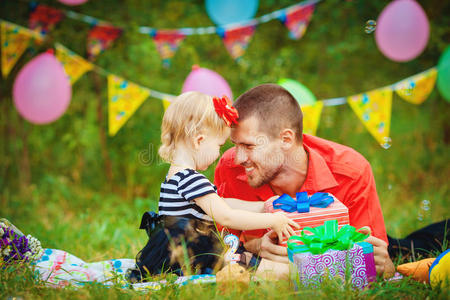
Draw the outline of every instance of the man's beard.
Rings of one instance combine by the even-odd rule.
[[[250,186],[254,188],[258,188],[264,185],[269,183],[273,180],[280,174],[282,167],[281,163],[278,167],[274,168],[269,171],[266,171],[264,174],[260,174],[260,176],[256,178],[250,179],[248,176],[248,182]]]

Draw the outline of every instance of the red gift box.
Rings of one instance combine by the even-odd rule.
[[[298,212],[286,212],[281,209],[274,209],[272,201],[266,201],[264,205],[265,212],[275,213],[273,212],[282,212],[286,214],[286,216],[293,220],[300,225],[300,229],[295,230],[296,235],[301,235],[302,228],[309,227],[316,227],[324,224],[325,221],[332,220],[337,220],[339,229],[343,226],[349,224],[349,219],[348,208],[333,195],[328,193],[335,201],[325,208],[313,207],[312,205],[309,212],[300,213]],[[286,246],[287,238],[285,238],[278,244]]]

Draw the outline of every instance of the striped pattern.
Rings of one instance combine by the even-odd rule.
[[[337,220],[339,229],[344,225],[349,224],[349,218],[348,209],[343,203],[338,200],[334,196],[330,194],[334,198],[334,202],[325,208],[310,207],[310,213],[300,213],[296,212],[290,213],[285,212],[287,216],[301,226],[299,230],[295,230],[295,234],[300,236],[303,228],[308,227],[315,227],[323,225],[325,221],[330,220]],[[264,205],[265,207],[265,211],[273,213],[279,211],[283,212],[282,210],[273,208],[272,202],[266,201]],[[280,244],[286,246],[287,239],[285,237]]]
[[[202,219],[203,220],[212,221],[212,219],[196,204],[194,200],[199,197],[216,192],[216,187],[203,175],[191,169],[185,169],[175,174],[170,178],[165,180],[161,185],[159,205],[159,214],[162,215]]]

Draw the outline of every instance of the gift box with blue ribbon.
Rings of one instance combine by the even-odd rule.
[[[336,220],[324,222],[324,225],[313,228],[308,227],[303,230],[301,236],[293,236],[288,241],[288,253],[290,273],[291,280],[297,290],[299,285],[317,287],[327,278],[339,277],[344,280],[348,280],[354,288],[364,288],[371,282],[376,280],[376,271],[372,244],[362,241],[368,236],[357,231],[353,226],[345,225],[339,230],[338,225]],[[305,234],[309,232],[313,234]]]
[[[298,236],[304,227],[314,227],[322,225],[326,220],[337,220],[339,228],[345,225],[349,224],[349,218],[348,209],[346,206],[330,193],[316,193],[309,195],[305,192],[296,193],[296,199],[294,199],[285,193],[273,202],[266,201],[265,206],[265,212],[276,212],[280,211],[286,213],[286,215],[300,225],[300,229],[295,231]],[[287,238],[279,243],[285,247]]]

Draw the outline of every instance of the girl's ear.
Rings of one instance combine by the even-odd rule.
[[[193,138],[194,149],[197,150],[198,150],[201,144],[205,139],[205,136],[202,134],[197,134],[199,135],[195,135]]]

